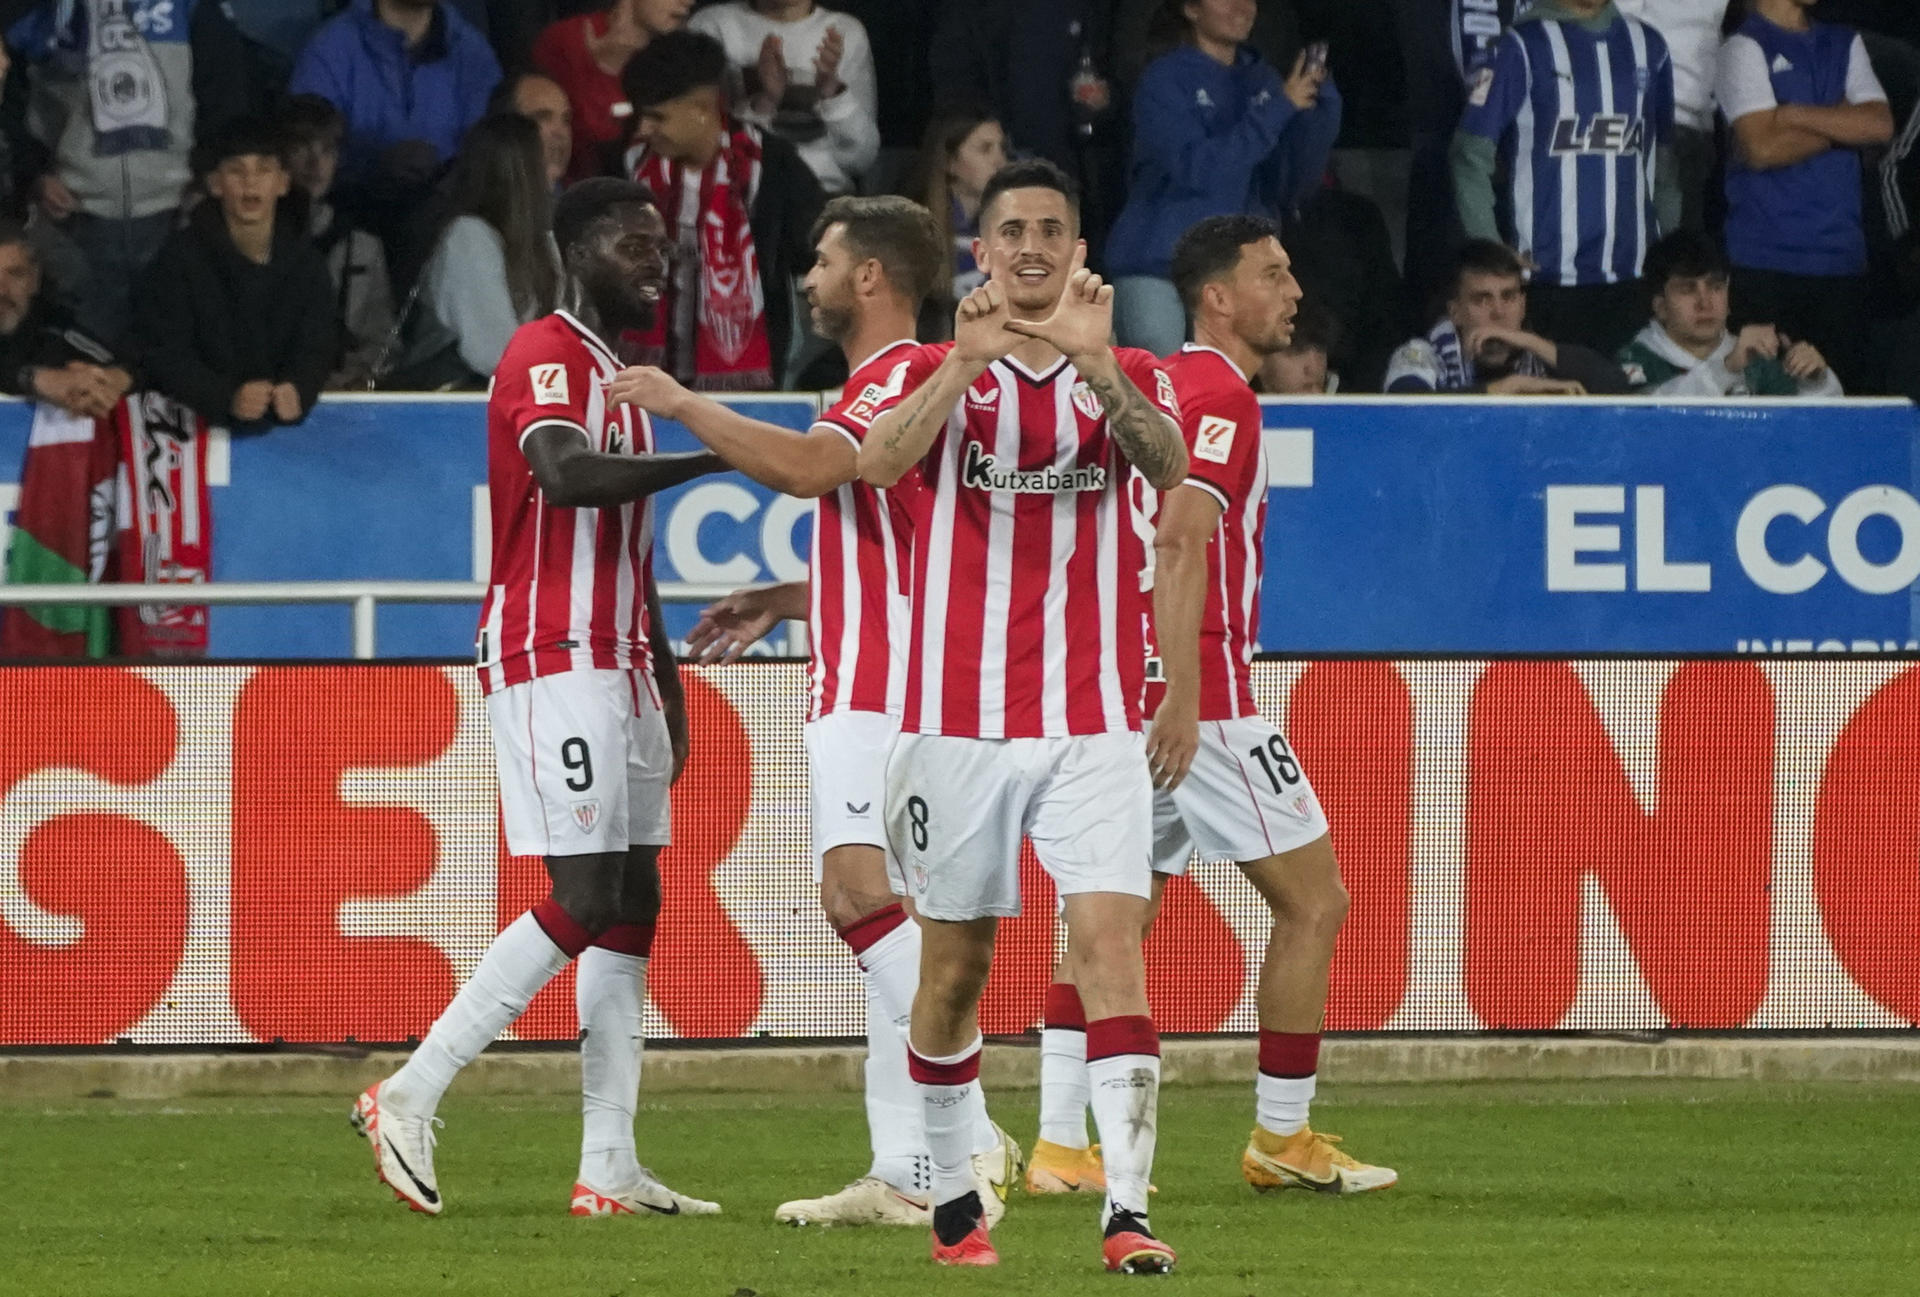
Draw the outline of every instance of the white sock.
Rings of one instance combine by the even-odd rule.
[[[1091,1084],[1091,1105],[1101,1142],[1108,1185],[1105,1215],[1124,1209],[1143,1216],[1147,1215],[1148,1189],[1157,1135],[1157,1097],[1160,1073],[1157,1035],[1146,1017],[1119,1017],[1089,1022],[1087,1071]]]
[[[1048,1027],[1041,1030],[1039,1138],[1063,1147],[1081,1149],[1089,1147],[1086,1119],[1090,1090],[1086,1057],[1086,1034],[1084,1030]]]
[[[520,916],[494,939],[471,977],[432,1026],[429,1034],[399,1071],[381,1085],[381,1098],[385,1103],[417,1115],[431,1116],[454,1077],[526,1009],[533,996],[570,963],[570,957],[556,945],[529,912]]]
[[[865,1065],[865,1104],[873,1159],[869,1174],[912,1196],[923,1197],[930,1191],[930,1165],[926,1150],[923,1100],[909,1073],[906,1018],[894,1019],[892,1008],[871,974],[863,974],[867,995],[867,1031],[868,1053]],[[916,939],[914,961],[918,959]]]
[[[1260,1073],[1256,1077],[1256,1119],[1259,1126],[1275,1134],[1292,1135],[1308,1124],[1310,1103],[1316,1091],[1316,1075],[1283,1078]]]
[[[579,956],[576,997],[580,1027],[583,1133],[579,1181],[606,1192],[629,1188],[639,1177],[634,1125],[643,1058],[647,958],[593,946]]]
[[[966,1102],[968,1090],[978,1090],[977,1078],[982,1042],[978,1036],[965,1050],[947,1057],[932,1058],[911,1052],[910,1069],[922,1096],[928,1150],[931,1161],[931,1199],[934,1206],[961,1198],[975,1189],[971,1170],[972,1118]]]

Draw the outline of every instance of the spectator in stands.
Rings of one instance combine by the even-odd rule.
[[[1425,337],[1411,340],[1393,354],[1384,387],[1388,393],[1482,393],[1495,395],[1624,394],[1630,389],[1622,370],[1602,355],[1576,343],[1556,343],[1523,328],[1528,306],[1524,266],[1516,254],[1502,243],[1470,239],[1458,256],[1445,315]]]
[[[719,40],[743,79],[746,98],[736,114],[742,120],[772,131],[794,144],[827,194],[850,193],[875,160],[880,145],[874,65],[866,31],[857,19],[806,0],[731,0],[696,11],[688,27]]]
[[[1390,356],[1423,317],[1409,305],[1403,280],[1396,272],[1390,233],[1383,213],[1371,198],[1342,188],[1331,175],[1295,209],[1282,217],[1283,241],[1293,261],[1293,272],[1309,302],[1339,322],[1329,363],[1340,373],[1346,391],[1379,392]]]
[[[953,251],[953,275],[930,299],[929,310],[945,312],[947,329],[957,302],[986,279],[973,257],[980,198],[987,182],[1008,161],[1005,134],[1001,124],[982,108],[942,110],[930,123],[920,154],[903,192],[932,212]]]
[[[1890,141],[1893,117],[1859,36],[1850,29],[1808,21],[1809,0],[1753,0],[1747,16],[1722,50],[1717,88],[1721,110],[1732,127],[1733,147],[1727,170],[1727,246],[1733,270],[1733,306],[1737,319],[1770,322],[1824,352],[1849,390],[1864,391],[1862,336],[1868,298],[1866,238],[1862,220],[1860,148]]]
[[[203,135],[237,111],[231,85],[222,85],[218,38],[239,39],[218,5],[196,0],[124,7],[41,0],[30,5],[6,32],[6,42],[24,65],[24,103],[24,130],[14,135],[15,165],[38,212],[32,228],[43,263],[89,335],[119,345],[129,323],[131,286],[166,239],[191,176],[196,123]],[[100,30],[89,33],[90,14]]]
[[[1340,390],[1340,375],[1330,370],[1329,359],[1337,342],[1339,327],[1333,317],[1310,301],[1302,299],[1293,320],[1291,341],[1287,347],[1266,357],[1257,376],[1260,390],[1271,395],[1326,395]]]
[[[680,29],[692,8],[692,0],[615,0],[608,8],[559,20],[543,29],[532,50],[533,65],[560,85],[570,101],[574,136],[568,179],[573,182],[593,175],[617,174],[631,132],[633,109],[620,80],[627,61],[657,36]]]
[[[730,116],[724,106],[727,54],[715,39],[692,31],[659,36],[629,61],[622,78],[636,111],[635,146],[629,155],[633,177],[658,194],[668,236],[677,246],[671,283],[651,329],[622,338],[627,360],[658,366],[694,390],[765,390],[785,374],[794,328],[794,279],[812,263],[811,226],[826,201],[816,179],[788,140]],[[682,219],[689,197],[700,203],[699,220]]]
[[[549,235],[553,196],[538,128],[519,114],[505,113],[483,118],[469,132],[449,179],[449,215],[421,276],[417,317],[411,324],[405,359],[392,385],[406,390],[484,389],[515,331],[524,323],[554,310],[560,301],[561,270]]]
[[[1451,150],[1456,198],[1463,227],[1472,238],[1508,241],[1530,264],[1533,315],[1542,331],[1610,354],[1629,339],[1644,321],[1645,301],[1637,282],[1645,249],[1680,219],[1680,194],[1671,140],[1674,123],[1674,70],[1665,39],[1646,25],[1621,15],[1609,0],[1541,0],[1518,18],[1496,47],[1493,62],[1479,70]],[[1493,177],[1502,162],[1510,180],[1498,196]]]
[[[489,113],[515,113],[533,122],[538,130],[548,183],[557,193],[570,170],[573,145],[572,110],[566,93],[549,75],[537,72],[524,72],[504,78],[492,98]]]
[[[132,385],[132,377],[104,346],[79,330],[65,310],[42,293],[42,278],[36,254],[22,225],[10,219],[0,219],[0,393],[43,402],[84,417],[105,417]]]
[[[1723,23],[1730,0],[1614,0],[1621,12],[1659,32],[1666,42],[1673,62],[1675,123],[1672,142],[1676,180],[1680,193],[1679,228],[1706,229],[1710,186],[1714,178],[1717,159],[1714,92]]]
[[[339,325],[339,353],[325,386],[330,391],[365,387],[395,322],[392,293],[385,253],[379,239],[331,200],[345,120],[333,103],[318,96],[302,95],[290,99],[281,122],[291,187],[306,198],[311,239],[328,264]]]
[[[468,128],[485,113],[489,98],[502,73],[487,40],[442,0],[353,0],[349,7],[323,25],[299,53],[290,92],[317,94],[338,106],[347,121],[340,162],[342,178],[354,185],[395,178],[413,182],[451,159]]]
[[[1680,231],[1657,242],[1646,258],[1645,281],[1651,296],[1653,318],[1618,357],[1635,392],[1655,396],[1786,396],[1835,397],[1843,394],[1841,385],[1814,344],[1785,337],[1771,324],[1748,324],[1736,335],[1728,331],[1730,265],[1713,239],[1697,231]]]
[[[211,423],[230,423],[242,431],[301,422],[313,406],[336,357],[336,313],[326,263],[301,228],[276,216],[290,185],[278,133],[260,119],[241,119],[225,129],[207,156],[213,167],[205,182],[211,199],[193,207],[187,226],[168,238],[135,291],[134,320],[135,356],[147,384],[190,407]]]
[[[1243,212],[1278,217],[1310,193],[1324,174],[1340,122],[1340,101],[1324,66],[1308,66],[1303,53],[1286,79],[1245,44],[1256,14],[1253,0],[1168,0],[1163,12],[1167,28],[1181,33],[1181,44],[1147,66],[1134,96],[1135,136],[1127,202],[1112,228],[1105,260],[1115,288],[1115,331],[1121,343],[1171,355],[1186,338],[1186,322],[1178,294],[1167,277],[1172,246],[1180,234],[1204,216]]]

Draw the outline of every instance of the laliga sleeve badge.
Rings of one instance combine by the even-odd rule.
[[[565,364],[556,363],[533,365],[528,372],[535,403],[539,405],[569,405],[569,386]]]
[[[1221,465],[1229,463],[1237,426],[1234,420],[1213,416],[1204,416],[1200,423],[1194,446],[1194,458]]]

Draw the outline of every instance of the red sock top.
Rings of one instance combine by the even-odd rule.
[[[1284,1033],[1262,1029],[1259,1033],[1259,1071],[1263,1074],[1282,1079],[1297,1079],[1316,1075],[1321,1037],[1319,1033]]]
[[[549,938],[570,959],[576,958],[592,941],[591,935],[582,927],[550,896],[533,907],[531,911],[532,916]]]
[[[1085,1031],[1087,1027],[1083,1005],[1076,987],[1070,984],[1050,984],[1045,995],[1043,1023],[1046,1028]]]
[[[909,1047],[909,1073],[913,1081],[920,1084],[956,1086],[970,1083],[978,1079],[981,1052],[978,1046],[958,1061],[938,1062],[928,1060]]]
[[[657,925],[649,923],[621,924],[609,929],[591,942],[592,945],[630,956],[645,958],[649,957]]]
[[[1160,1053],[1158,1034],[1151,1018],[1144,1015],[1110,1017],[1093,1021],[1087,1024],[1087,1058],[1089,1063],[1110,1057],[1129,1054],[1158,1057]]]
[[[894,903],[865,916],[838,930],[837,934],[858,958],[875,944],[909,920],[901,904]]]

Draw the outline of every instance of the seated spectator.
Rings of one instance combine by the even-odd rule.
[[[563,87],[572,108],[573,143],[568,181],[617,173],[631,132],[633,109],[620,80],[627,61],[655,37],[683,27],[693,0],[615,0],[607,8],[558,20],[542,30],[532,49],[533,65]]]
[[[1252,0],[1167,0],[1163,22],[1182,33],[1181,45],[1147,65],[1133,98],[1135,131],[1128,198],[1110,233],[1105,262],[1115,287],[1114,328],[1121,343],[1171,355],[1185,339],[1186,324],[1177,293],[1167,277],[1171,250],[1179,235],[1203,217],[1247,212],[1277,218],[1310,193],[1324,175],[1341,117],[1339,97],[1323,66],[1308,67],[1303,53],[1286,79],[1245,44],[1257,12]]]
[[[1647,254],[1645,281],[1651,296],[1653,319],[1618,356],[1635,393],[1657,396],[1781,396],[1834,397],[1842,395],[1841,385],[1813,343],[1785,339],[1772,324],[1748,324],[1736,335],[1728,331],[1730,265],[1718,246],[1705,234],[1685,230],[1658,242]]]
[[[1890,141],[1893,117],[1859,36],[1846,28],[1808,21],[1809,0],[1753,0],[1748,15],[1721,51],[1717,98],[1734,134],[1727,170],[1727,248],[1733,267],[1733,306],[1739,318],[1769,321],[1824,352],[1850,390],[1863,391],[1862,323],[1868,303],[1866,236],[1862,219],[1860,148]]]
[[[826,200],[792,143],[732,117],[724,108],[725,52],[715,39],[690,31],[660,36],[629,61],[622,79],[636,111],[635,146],[628,154],[632,177],[657,193],[668,238],[676,245],[671,281],[651,329],[622,337],[627,360],[658,366],[694,390],[766,390],[784,373],[794,332],[793,281],[812,261],[811,228]],[[700,203],[699,220],[682,219],[690,196]]]
[[[394,308],[386,257],[379,239],[331,201],[345,120],[332,103],[315,95],[294,96],[283,113],[282,126],[291,186],[307,200],[310,238],[326,260],[334,288],[334,300],[339,323],[339,353],[325,386],[330,390],[365,388],[394,324]]]
[[[1006,138],[1000,123],[981,109],[957,109],[940,112],[929,125],[920,155],[904,189],[906,195],[928,208],[952,249],[953,272],[929,300],[929,311],[944,311],[948,330],[956,303],[986,279],[973,255],[981,193],[990,177],[1007,163]]]
[[[768,129],[793,143],[827,194],[850,193],[876,158],[880,143],[873,58],[865,29],[857,19],[806,0],[731,0],[697,11],[687,26],[721,41],[730,62],[742,72],[747,97],[738,114],[742,120]]]
[[[32,229],[43,263],[90,336],[119,345],[129,322],[132,285],[172,230],[183,193],[191,182],[196,123],[202,135],[234,113],[235,77],[212,58],[215,37],[237,37],[221,6],[200,0],[110,7],[43,0],[11,9],[25,12],[6,32],[6,43],[24,65],[26,135],[14,139],[15,163],[38,212]],[[114,86],[135,86],[124,103],[112,98]],[[89,14],[97,14],[100,31],[88,33]]]
[[[277,132],[259,119],[242,119],[225,130],[207,155],[213,167],[205,182],[210,198],[193,207],[187,226],[168,238],[136,289],[133,329],[135,352],[146,385],[190,407],[210,423],[231,423],[238,432],[301,422],[313,406],[336,357],[336,311],[326,263],[300,227],[277,218],[277,209],[291,187]]]
[[[525,72],[503,79],[492,98],[489,113],[515,113],[533,122],[538,129],[548,183],[557,193],[569,172],[573,147],[572,109],[564,90],[551,77],[539,72]]]
[[[1339,332],[1336,320],[1309,300],[1302,300],[1292,323],[1292,336],[1288,346],[1265,357],[1257,377],[1260,391],[1274,395],[1328,395],[1340,390],[1340,376],[1329,369],[1329,358],[1335,347]]]
[[[439,235],[421,277],[416,319],[411,322],[406,357],[390,386],[415,390],[484,389],[516,329],[559,305],[561,272],[550,236],[552,196],[537,126],[515,113],[485,117],[470,130],[449,180],[449,218]]]
[[[114,360],[107,348],[78,330],[65,310],[42,293],[42,275],[25,228],[13,220],[0,220],[0,392],[53,405],[72,414],[95,418],[107,416],[133,383],[128,370]]]
[[[1384,384],[1387,393],[1483,393],[1497,395],[1620,395],[1630,390],[1623,371],[1600,354],[1573,343],[1557,344],[1522,328],[1528,307],[1525,272],[1518,256],[1503,244],[1471,239],[1460,251],[1445,315],[1425,337],[1411,340],[1393,354]]]
[[[322,26],[299,53],[290,88],[292,94],[317,94],[335,104],[347,119],[340,162],[341,176],[352,185],[363,185],[398,173],[408,180],[435,169],[453,156],[468,128],[485,113],[488,100],[502,73],[487,40],[456,11],[438,0],[353,0],[349,7]]]

